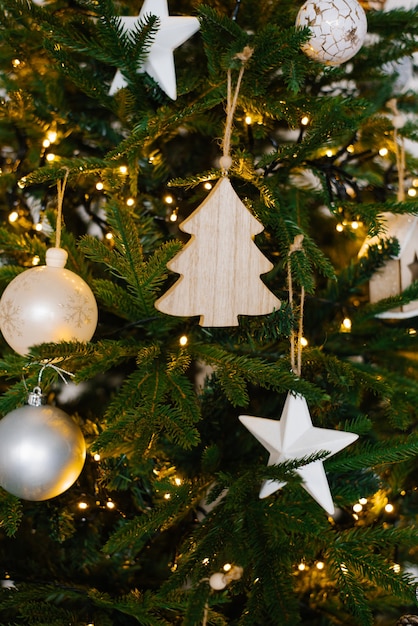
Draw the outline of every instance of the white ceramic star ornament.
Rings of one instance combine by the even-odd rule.
[[[279,464],[289,460],[299,459],[312,454],[323,451],[329,452],[328,458],[354,442],[358,438],[357,434],[320,428],[313,426],[306,400],[303,396],[288,393],[280,421],[245,415],[238,416],[240,420],[244,425],[270,453],[268,466]],[[322,459],[300,467],[295,470],[301,477],[303,481],[302,485],[308,493],[312,496],[329,515],[333,515],[335,510]],[[268,480],[263,483],[260,493],[260,498],[266,497],[283,487],[286,483],[273,480]]]
[[[167,0],[145,0],[138,17],[125,16],[120,18],[125,31],[133,30],[140,20],[144,20],[148,15],[156,15],[159,19],[160,25],[150,48],[148,56],[144,64],[138,68],[138,72],[145,72],[154,79],[161,88],[171,99],[176,100],[177,96],[176,78],[173,51],[198,31],[200,26],[197,18],[186,16],[169,16],[168,11]],[[108,95],[112,95],[127,84],[119,69],[113,80]]]

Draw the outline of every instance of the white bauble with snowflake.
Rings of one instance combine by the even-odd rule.
[[[46,265],[34,267],[19,274],[6,288],[0,300],[0,329],[6,342],[19,354],[26,355],[32,346],[44,343],[54,343],[62,341],[89,341],[94,334],[97,324],[98,313],[96,301],[90,288],[82,278],[64,267],[68,256],[66,251],[61,248],[49,248],[46,255]]]
[[[311,58],[328,65],[338,65],[347,61],[355,55],[362,46],[367,33],[367,18],[364,10],[357,0],[307,0],[299,11],[296,22],[297,27],[309,27],[311,34],[309,41],[302,46],[303,51]]]

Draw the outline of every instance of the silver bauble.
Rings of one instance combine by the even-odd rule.
[[[97,304],[91,289],[81,277],[64,267],[68,256],[65,250],[58,248],[50,248],[47,252],[45,265],[32,268],[24,271],[14,278],[6,288],[0,300],[0,329],[6,342],[19,354],[26,355],[31,346],[43,343],[66,341],[89,341],[95,332],[98,317]]]
[[[68,489],[78,477],[84,465],[86,450],[84,438],[80,429],[74,421],[61,409],[48,405],[33,406],[25,405],[7,414],[0,422],[0,486],[10,493],[20,498],[33,501],[40,501],[55,497]]]

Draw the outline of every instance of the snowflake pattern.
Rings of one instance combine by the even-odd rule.
[[[0,326],[3,333],[8,335],[13,334],[17,336],[22,336],[22,320],[20,317],[21,310],[19,305],[15,305],[12,299],[8,299],[1,302],[0,311]]]
[[[92,322],[92,315],[94,311],[93,307],[89,306],[89,300],[84,294],[83,296],[81,288],[77,288],[72,295],[69,296],[66,303],[60,306],[67,311],[64,317],[64,321],[74,324],[78,329]]]

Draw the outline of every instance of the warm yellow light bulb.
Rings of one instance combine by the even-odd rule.
[[[127,206],[131,207],[134,206],[135,202],[135,199],[131,197],[126,200],[126,201]]]
[[[388,149],[386,147],[382,147],[384,148],[379,149],[379,155],[383,157],[387,156],[388,154]]]
[[[12,60],[12,63],[13,67],[17,68],[21,63],[22,62],[18,59],[16,58]]]
[[[43,148],[49,148],[51,144],[52,143],[48,140],[50,139],[44,139],[42,143]]]
[[[367,498],[361,498],[360,497],[359,502],[361,505],[366,505],[368,501]]]
[[[122,165],[119,167],[119,171],[122,175],[126,175],[128,171],[128,169],[126,165]]]
[[[112,240],[113,238],[113,234],[111,232],[107,232],[105,236],[106,239],[108,240]]]
[[[342,232],[344,229],[343,225],[340,223],[336,225],[336,228],[337,232]]]
[[[182,479],[178,477],[177,476],[174,480],[174,482],[176,485],[177,486],[181,486],[182,484]]]
[[[308,344],[308,340],[304,337],[302,337],[300,341],[302,347],[306,347]]]
[[[252,116],[248,114],[245,118],[245,122],[247,125],[251,125],[252,123]]]
[[[18,219],[19,215],[17,211],[13,211],[9,214],[8,219],[10,223],[12,223],[16,222]]]
[[[356,503],[353,507],[353,511],[356,513],[360,513],[363,509],[363,508],[362,504],[358,503]]]
[[[170,215],[169,220],[174,223],[175,222],[178,220],[178,215],[177,210],[173,210],[171,214]]]
[[[205,182],[204,184],[204,188],[209,191],[212,189],[212,183],[208,182]]]
[[[174,201],[174,199],[172,195],[168,194],[164,197],[164,202],[168,204],[172,204]]]
[[[333,151],[330,149],[329,148],[326,152],[326,156],[330,158],[331,157],[333,156]]]
[[[321,561],[318,561],[316,564],[316,568],[319,570],[323,570],[325,566],[325,563]]]
[[[37,255],[35,255],[32,259],[32,266],[36,266],[39,265],[40,261],[40,257]]]
[[[417,194],[417,190],[413,187],[409,189],[408,192],[407,191],[409,197],[416,197]]]
[[[99,191],[103,190],[104,186],[102,182],[100,180],[98,183],[97,181],[95,188]]]
[[[386,504],[384,508],[386,513],[393,513],[394,509],[394,506],[392,504],[388,503],[389,504]]]
[[[82,510],[84,510],[88,508],[88,504],[86,502],[82,501],[78,503],[78,508]]]
[[[97,462],[99,462],[101,458],[100,454],[99,453],[95,453],[93,457],[93,459]]]
[[[168,500],[171,499],[171,494],[169,493],[165,493],[164,495],[164,499]]]
[[[106,507],[111,510],[115,508],[116,505],[115,504],[113,501],[110,500],[106,502]]]
[[[306,567],[305,563],[301,562],[300,564],[299,562],[298,569],[299,571],[303,571],[307,568]]]
[[[41,232],[43,230],[43,226],[41,222],[38,222],[34,227],[37,232]]]
[[[180,337],[179,342],[180,345],[183,346],[187,345],[188,341],[188,339],[186,335],[184,335]]]
[[[354,146],[351,144],[347,146],[347,152],[349,153],[353,153],[354,151]]]
[[[303,116],[301,120],[301,124],[304,126],[307,126],[309,124],[310,120],[310,118],[306,115],[304,116]]]
[[[51,130],[47,132],[47,139],[51,142],[49,143],[53,143],[56,141],[57,137],[57,132],[55,131]]]
[[[359,227],[359,223],[358,221],[355,221],[351,222],[351,227],[353,230],[357,230]]]
[[[347,318],[344,318],[341,325],[343,330],[348,331],[350,331],[352,326],[352,324],[351,319],[346,317]]]
[[[51,153],[49,153],[46,155],[46,159],[49,163],[50,162],[54,161],[56,157],[55,158],[55,154]]]

